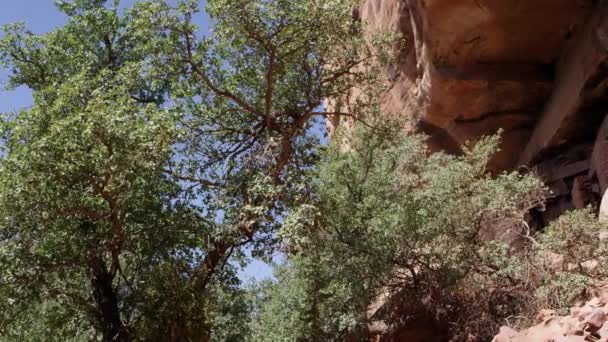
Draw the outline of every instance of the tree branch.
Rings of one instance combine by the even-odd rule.
[[[194,60],[192,49],[192,44],[189,32],[184,32],[187,56],[186,61],[190,66],[193,73],[197,75],[200,80],[212,91],[217,95],[231,100],[244,110],[253,115],[265,118],[264,114],[255,109],[255,108],[239,97],[228,90],[222,89],[213,84],[213,83],[209,77],[199,65]]]

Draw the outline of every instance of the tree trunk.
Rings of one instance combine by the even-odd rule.
[[[112,284],[114,276],[108,271],[104,262],[100,257],[95,255],[90,257],[88,261],[89,267],[91,285],[93,290],[93,296],[98,313],[98,321],[102,334],[102,342],[120,342],[129,341],[129,335],[127,330],[121,320],[117,297]]]

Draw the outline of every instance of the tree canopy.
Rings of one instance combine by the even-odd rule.
[[[0,47],[3,64],[12,71],[9,87],[26,86],[33,90],[34,106],[4,116],[0,188],[1,235],[0,256],[2,304],[3,335],[19,337],[32,310],[48,311],[52,330],[67,335],[98,334],[106,341],[139,339],[206,340],[213,334],[231,336],[213,329],[238,303],[233,300],[244,300],[231,261],[248,244],[257,256],[271,253],[277,241],[276,232],[289,207],[310,196],[306,186],[308,173],[319,158],[319,136],[314,134],[312,127],[328,114],[321,101],[341,95],[354,85],[363,86],[371,81],[362,67],[372,56],[361,45],[360,23],[351,18],[352,3],[345,1],[293,1],[209,0],[207,10],[213,21],[211,36],[200,37],[192,16],[200,9],[196,1],[182,1],[175,7],[164,1],[139,1],[130,9],[119,11],[117,1],[81,0],[57,2],[57,8],[69,17],[67,24],[46,34],[34,35],[21,23],[6,25]]]

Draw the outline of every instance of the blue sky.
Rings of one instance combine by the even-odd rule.
[[[55,9],[54,0],[0,0],[3,4],[0,7],[0,24],[7,24],[19,21],[23,21],[32,32],[39,34],[47,32],[56,27],[63,25],[67,19],[67,17]],[[4,86],[9,76],[9,70],[0,68],[0,82],[2,86],[0,89],[0,113],[12,112],[31,105],[32,101],[32,95],[28,88],[23,87],[10,91],[4,90]],[[242,279],[260,279],[271,277],[272,273],[272,268],[268,265],[260,261],[255,260],[240,274]],[[207,33],[209,20],[205,13],[200,13],[195,20],[200,27],[203,34]],[[130,7],[136,0],[121,0],[121,7]],[[201,0],[201,8],[203,8],[205,1]],[[171,0],[174,4],[175,0]]]

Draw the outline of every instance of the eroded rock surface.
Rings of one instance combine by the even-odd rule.
[[[409,118],[407,130],[427,133],[430,150],[459,154],[463,144],[502,131],[502,144],[490,164],[490,171],[497,172],[522,168],[532,170],[541,176],[553,191],[545,208],[535,215],[533,226],[542,227],[565,211],[590,205],[599,208],[608,183],[608,118],[608,2],[593,0],[362,0],[355,18],[364,21],[371,32],[398,32],[403,39],[393,46],[399,57],[394,65],[386,66],[388,89],[381,101],[387,115]],[[331,127],[341,124],[337,118],[331,121]]]
[[[503,129],[503,146],[491,165],[495,171],[512,169],[521,165],[532,166],[574,143],[593,144],[598,122],[606,113],[602,104],[606,92],[605,71],[608,19],[606,5],[593,0],[530,0],[526,1],[476,0],[364,0],[357,12],[357,17],[367,23],[369,30],[399,32],[404,39],[397,48],[400,54],[399,62],[386,68],[391,88],[382,100],[385,112],[413,117],[417,129],[430,135],[429,144],[432,149],[457,153],[460,145]],[[588,126],[581,130],[577,126],[584,117]]]
[[[604,286],[600,295],[592,299],[583,305],[571,308],[569,314],[560,316],[554,310],[544,310],[539,313],[537,324],[529,328],[519,332],[509,327],[502,327],[498,335],[494,338],[493,342],[510,342],[547,341],[562,342],[593,341],[608,341],[608,335],[608,294]]]

